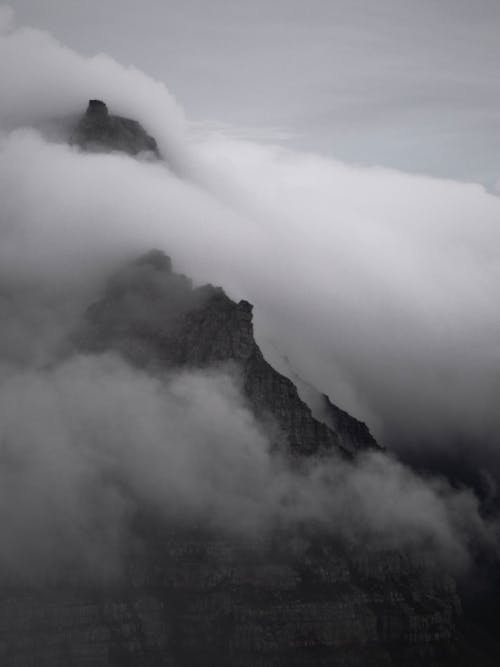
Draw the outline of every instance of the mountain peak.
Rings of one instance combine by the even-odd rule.
[[[349,457],[361,451],[381,449],[366,426],[325,398],[325,415],[316,420],[307,404],[301,399],[293,382],[273,368],[265,359],[254,338],[252,315],[253,305],[246,300],[234,301],[221,289],[209,284],[194,288],[189,278],[172,270],[171,260],[165,253],[155,248],[125,267],[111,278],[103,296],[88,309],[85,325],[80,333],[79,344],[85,351],[98,352],[113,350],[139,366],[173,368],[205,368],[230,363],[239,369],[245,398],[257,418],[273,422],[277,439],[294,455],[311,455],[332,450]]]
[[[72,137],[71,142],[86,150],[103,151],[115,151],[124,152],[130,155],[136,155],[143,152],[153,153],[157,158],[161,158],[156,140],[150,135],[146,131],[138,121],[117,115],[110,114],[106,103],[99,99],[90,99],[86,110],[79,120]]]
[[[96,99],[90,99],[88,105],[86,112],[87,117],[91,116],[96,119],[98,118],[107,119],[109,112],[107,106],[103,101]]]

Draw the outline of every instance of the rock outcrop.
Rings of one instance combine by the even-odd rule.
[[[118,151],[127,153],[131,155],[136,155],[142,152],[150,152],[159,158],[160,156],[156,140],[146,132],[144,128],[137,121],[119,116],[110,114],[105,103],[100,100],[90,100],[86,111],[78,123],[70,141],[86,150],[109,151]]]

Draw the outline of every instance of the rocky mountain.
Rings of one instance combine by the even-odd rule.
[[[340,665],[465,665],[461,651],[461,608],[454,581],[425,558],[394,550],[352,547],[314,530],[285,530],[251,541],[213,532],[200,525],[169,525],[146,510],[134,520],[145,549],[128,557],[125,577],[111,585],[99,586],[80,583],[30,589],[4,588],[0,608],[0,657],[2,666],[64,667],[89,665],[206,667],[210,665],[253,667]],[[109,282],[101,299],[88,308],[83,325],[74,337],[74,346],[91,354],[112,350],[149,372],[159,374],[166,369],[212,367],[230,363],[241,373],[243,390],[256,416],[274,427],[275,444],[292,458],[317,456],[331,449],[346,459],[377,445],[365,426],[329,402],[334,428],[315,419],[290,380],[278,373],[264,359],[253,336],[251,305],[247,301],[233,302],[222,289],[208,285],[195,289],[186,277],[173,272],[168,256],[155,250],[119,271]]]
[[[284,527],[251,539],[219,532],[197,522],[166,521],[150,508],[143,506],[131,520],[140,548],[130,545],[123,574],[111,582],[68,581],[30,586],[3,582],[0,603],[0,664],[5,667],[268,667],[392,667],[494,665],[472,648],[465,633],[461,604],[453,578],[426,555],[385,546],[348,544],[314,526]],[[128,363],[159,378],[171,370],[222,368],[236,376],[252,413],[272,437],[273,448],[294,465],[331,454],[350,462],[367,451],[382,451],[366,426],[322,395],[322,411],[314,416],[291,380],[275,370],[264,357],[254,338],[251,303],[233,301],[219,286],[194,287],[188,278],[173,271],[169,257],[156,249],[120,269],[106,284],[101,297],[89,306],[71,342],[74,352],[92,355],[110,351],[123,357]],[[156,142],[134,121],[110,115],[102,102],[92,100],[73,137],[80,146],[126,151],[132,155],[147,149],[157,154]]]

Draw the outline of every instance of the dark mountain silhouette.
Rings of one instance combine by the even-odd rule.
[[[86,111],[79,121],[71,137],[71,142],[87,150],[109,150],[125,152],[131,155],[136,155],[142,152],[152,152],[156,157],[160,157],[156,140],[148,134],[142,126],[137,121],[119,116],[110,114],[106,104],[100,100],[92,99],[89,103]]]

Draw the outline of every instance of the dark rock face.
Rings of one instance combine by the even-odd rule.
[[[80,120],[72,137],[72,142],[87,150],[104,150],[119,151],[134,155],[145,151],[153,153],[156,157],[160,157],[156,141],[144,129],[137,121],[119,116],[109,114],[106,104],[99,100],[90,100],[87,110]]]
[[[453,580],[430,563],[400,552],[349,547],[307,528],[262,537],[262,544],[213,533],[200,526],[167,526],[148,512],[137,518],[137,531],[145,547],[139,555],[129,555],[123,580],[98,589],[83,584],[32,590],[4,589],[0,603],[0,664],[6,667],[86,667],[96,665],[122,667],[316,667],[321,666],[372,667],[469,665],[458,628],[462,615]],[[377,446],[365,426],[329,402],[330,426],[315,419],[290,380],[276,372],[264,359],[253,337],[252,307],[247,301],[234,302],[219,288],[208,286],[194,289],[187,278],[173,272],[169,258],[155,250],[114,276],[101,299],[89,308],[84,325],[75,338],[75,345],[89,353],[115,349],[132,363],[157,374],[169,368],[210,367],[231,363],[241,372],[243,390],[255,414],[276,426],[276,443],[294,456],[303,457],[330,450],[351,459],[359,450]]]
[[[252,319],[252,305],[246,301],[234,302],[221,289],[208,285],[194,289],[187,278],[172,272],[169,258],[153,250],[110,282],[103,299],[92,306],[87,313],[87,326],[80,336],[79,344],[89,351],[119,350],[127,359],[140,365],[193,368],[210,367],[233,362],[242,374],[244,391],[256,415],[262,419],[270,419],[278,428],[277,439],[285,440],[292,454],[309,455],[332,449],[349,456],[362,449],[379,447],[365,425],[327,401],[331,417],[328,425],[314,418],[308,406],[300,399],[296,388],[290,380],[273,369],[263,356],[254,339]]]
[[[429,576],[428,564],[417,564],[401,555],[348,553],[339,545],[301,541],[291,542],[280,536],[264,549],[231,541],[178,530],[156,535],[148,559],[131,565],[127,588],[99,591],[88,589],[37,591],[22,595],[5,593],[0,604],[0,628],[1,664],[43,667],[114,665],[121,667],[207,667],[214,664],[223,667],[279,667],[431,665],[465,665],[456,642],[454,620],[460,608],[452,580]]]
[[[327,395],[323,395],[324,409],[326,414],[325,421],[334,431],[338,433],[341,443],[348,443],[358,449],[377,446],[376,442],[365,423],[358,420],[331,402]]]

